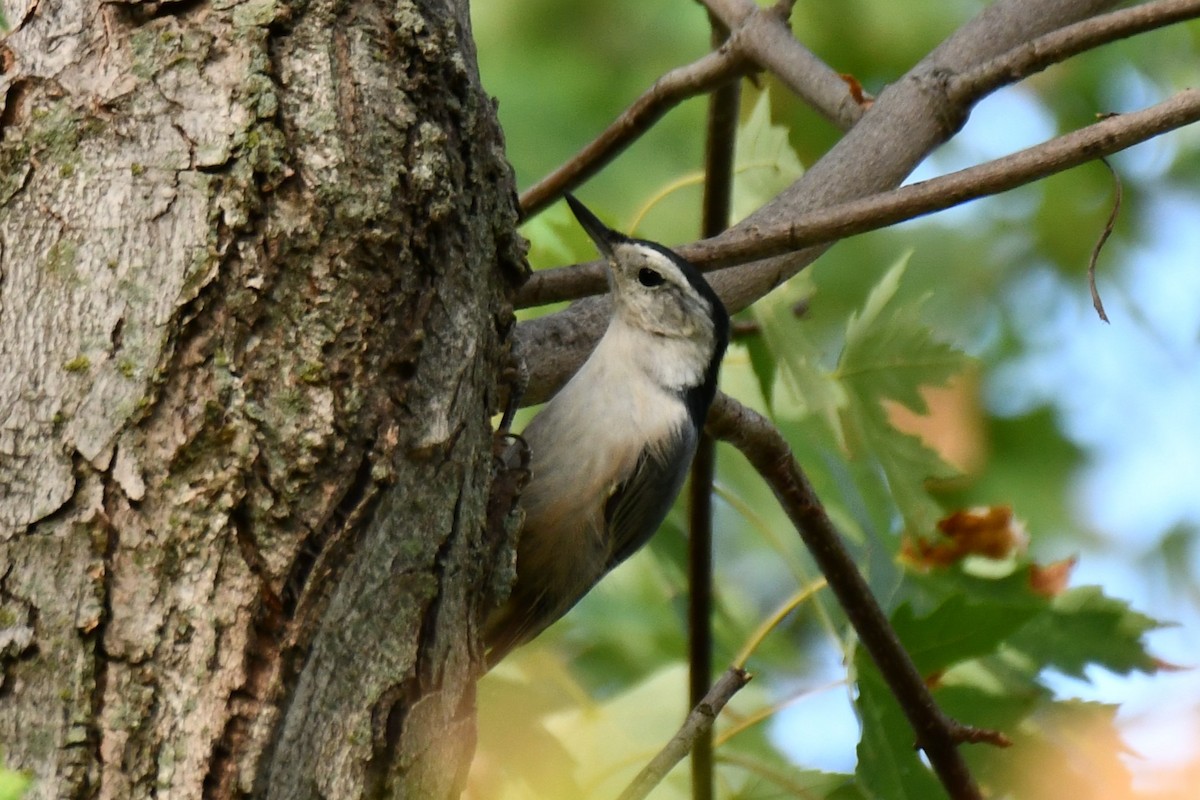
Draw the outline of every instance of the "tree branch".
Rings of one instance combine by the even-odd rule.
[[[720,392],[708,416],[707,429],[713,435],[736,446],[767,481],[817,563],[862,642],[896,698],[915,733],[917,744],[925,753],[951,798],[978,798],[982,796],[956,746],[961,742],[986,741],[996,744],[1007,743],[1002,734],[968,727],[948,718],[936,704],[924,680],[899,641],[791,451],[784,437],[767,419]]]
[[[943,42],[900,79],[887,86],[855,126],[789,188],[737,226],[783,224],[807,212],[894,188],[937,146],[950,138],[964,123],[971,104],[964,98],[951,98],[946,91],[948,78],[1003,54],[1039,36],[1094,15],[1115,4],[1117,0],[995,0]],[[732,282],[721,278],[731,303],[740,308],[769,291],[814,261],[827,248],[827,244],[745,265]]]
[[[946,76],[962,73],[1039,36],[1094,15],[1115,4],[1115,0],[996,0],[951,36],[899,80],[889,85],[855,126],[799,180],[739,226],[788,224],[804,213],[894,188],[932,149],[950,137],[965,118],[967,107],[953,105],[946,91]],[[598,298],[575,303],[571,308],[519,325],[516,339],[526,362],[532,367],[525,402],[534,403],[546,400],[582,362],[607,322],[609,305]],[[740,309],[789,278],[821,254],[825,244],[746,265],[733,275],[717,274],[712,280],[728,304]],[[533,295],[524,294],[528,306]]]
[[[568,161],[525,191],[519,199],[523,218],[528,219],[599,171],[648,129],[669,110],[688,98],[706,93],[755,70],[754,65],[741,53],[737,40],[732,37],[724,45],[691,64],[671,70],[660,78],[594,140]]]
[[[751,678],[750,674],[738,667],[730,667],[689,715],[679,730],[671,740],[638,775],[617,800],[642,800],[691,749],[693,744],[702,733],[710,730],[717,716],[734,694],[747,684]]]
[[[1200,89],[1186,89],[1163,102],[1143,110],[1111,116],[1079,130],[980,165],[864,198],[801,214],[793,220],[771,225],[749,224],[719,236],[676,248],[677,252],[705,271],[781,254],[867,232],[1009,190],[1117,152],[1171,130],[1200,120]],[[537,272],[522,288],[517,299],[520,307],[570,299],[602,291],[606,286],[600,261]],[[720,284],[721,296],[734,311],[755,299]],[[737,280],[736,269],[722,279],[728,283]]]
[[[1075,55],[1121,39],[1200,16],[1200,0],[1157,0],[1084,20],[1039,37],[958,75],[951,79],[949,94],[961,100],[983,96],[1001,86],[1015,82]]]
[[[710,13],[732,30],[740,30],[742,52],[760,67],[771,72],[790,90],[841,130],[850,129],[861,117],[865,109],[853,97],[848,86],[838,73],[820,59],[792,35],[788,22],[792,3],[780,3],[773,7],[761,8],[752,0],[701,0]]]
[[[706,270],[778,254],[872,230],[1003,192],[1112,154],[1166,132],[1200,120],[1200,89],[1186,89],[1161,103],[1139,111],[1111,116],[1078,130],[981,165],[800,216],[793,222],[768,226],[748,225],[729,235],[702,241],[679,249],[680,253]]]
[[[734,79],[762,69],[769,69],[793,92],[838,127],[846,130],[860,118],[864,110],[854,99],[842,78],[792,36],[787,21],[790,3],[760,9],[752,0],[703,0],[713,15],[732,32],[723,46],[691,64],[666,73],[607,128],[575,156],[521,194],[520,201],[523,218],[529,219],[603,168],[667,112],[685,99],[709,92]]]

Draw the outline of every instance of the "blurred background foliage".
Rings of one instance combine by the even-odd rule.
[[[1192,798],[1200,780],[1200,581],[1200,131],[1185,128],[1111,159],[1124,184],[1123,210],[1099,263],[1099,287],[1113,324],[1105,326],[1091,309],[1085,266],[1113,205],[1114,183],[1102,164],[1091,164],[992,199],[839,243],[810,268],[742,316],[759,330],[730,349],[721,378],[725,391],[770,415],[783,430],[941,703],[962,722],[1001,729],[1017,743],[1003,751],[976,744],[966,750],[979,779],[994,797]],[[912,736],[770,492],[739,454],[721,446],[716,491],[717,665],[728,664],[763,620],[791,598],[804,598],[747,662],[756,679],[731,704],[717,727],[719,797],[937,798],[941,792],[912,750]],[[676,729],[686,710],[686,515],[678,506],[651,546],[608,577],[566,618],[479,683],[480,743],[468,798],[613,797]],[[692,0],[475,0],[472,18],[484,84],[496,96],[519,186],[523,189],[571,156],[661,74],[704,54],[710,37],[706,13]],[[959,136],[928,158],[913,181],[993,158],[1087,124],[1098,114],[1143,108],[1194,82],[1200,57],[1200,24],[1193,22],[1122,41],[1073,59],[983,101]],[[693,240],[699,229],[705,101],[696,98],[675,110],[577,194],[614,227],[669,244]],[[796,4],[792,29],[820,57],[876,94],[983,7],[981,2],[895,3],[878,0],[812,0]],[[768,200],[836,141],[838,132],[769,78],[744,86],[735,208],[741,216]],[[537,268],[592,259],[593,251],[561,202],[523,226]],[[1000,558],[960,557],[935,525],[952,510],[992,507],[992,532],[1011,537]],[[688,797],[688,770],[680,767],[653,797]]]

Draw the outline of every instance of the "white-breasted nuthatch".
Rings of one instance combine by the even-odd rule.
[[[489,666],[493,666],[511,650],[535,637],[575,605],[597,581],[641,547],[661,525],[683,483],[716,388],[718,367],[728,344],[729,318],[719,298],[694,266],[661,245],[624,236],[604,226],[588,209],[568,194],[570,209],[607,261],[613,308],[608,328],[583,366],[523,431],[531,453],[531,478],[520,499],[526,518],[516,548],[516,580],[508,600],[488,617],[484,631]]]

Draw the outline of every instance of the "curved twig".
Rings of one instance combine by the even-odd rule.
[[[755,66],[740,51],[737,41],[733,37],[724,45],[691,64],[671,70],[660,78],[594,140],[568,161],[525,191],[520,197],[522,218],[530,218],[595,174],[632,143],[668,111],[685,99],[706,93],[756,70]]]
[[[700,703],[695,706],[677,733],[619,796],[619,800],[642,800],[690,750],[698,737],[704,732],[710,730],[717,716],[734,694],[747,684],[752,677],[749,673],[737,667],[730,667],[711,689]]]
[[[804,101],[843,130],[849,128],[862,116],[864,106],[856,100],[843,78],[792,36],[786,20],[791,7],[787,2],[771,8],[760,8],[750,0],[703,0],[710,13],[732,32],[723,46],[691,64],[667,72],[585,148],[520,195],[522,216],[527,220],[595,174],[647,130],[669,110],[687,98],[710,92],[726,83],[764,68],[769,70]]]
[[[1105,225],[1092,250],[1087,271],[1088,283],[1094,309],[1097,313],[1101,321],[1108,323],[1109,319],[1105,310],[1096,282],[1096,268],[1099,255],[1114,229],[1121,208],[1123,193],[1122,183],[1119,175],[1108,161],[1102,158],[1101,162],[1107,169],[1113,180],[1114,190],[1113,205]]]

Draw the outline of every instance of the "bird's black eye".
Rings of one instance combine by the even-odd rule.
[[[665,279],[662,274],[652,269],[646,268],[639,269],[638,278],[640,283],[646,287],[653,287],[663,284]]]

